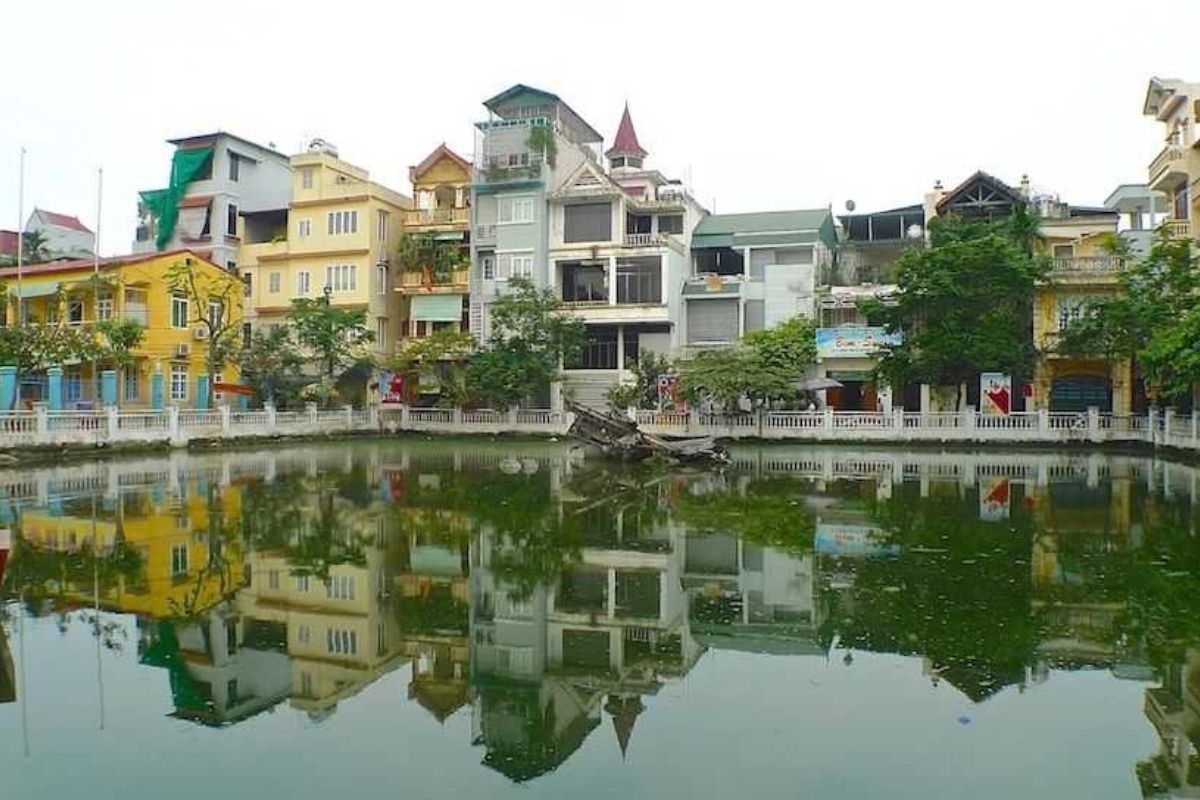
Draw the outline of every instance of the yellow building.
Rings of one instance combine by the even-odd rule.
[[[182,406],[197,405],[207,391],[207,360],[210,328],[200,320],[219,320],[218,328],[233,328],[229,335],[237,335],[243,314],[243,297],[236,277],[188,249],[165,252],[101,258],[96,279],[92,260],[78,260],[26,266],[19,276],[15,268],[0,269],[0,284],[6,293],[6,319],[37,325],[49,325],[93,331],[98,320],[130,320],[145,327],[144,339],[135,351],[135,368],[122,371],[115,399],[123,407],[145,407],[161,403]],[[113,365],[100,361],[98,365],[90,362],[64,363],[63,396],[65,408],[100,400],[92,369],[113,369]],[[194,266],[196,293],[172,287],[167,274],[178,265]],[[23,376],[22,399],[27,402],[48,399],[45,376]],[[214,379],[232,379],[237,372],[232,367]],[[196,303],[207,295],[206,307],[196,309]]]
[[[409,171],[416,207],[404,213],[405,234],[419,237],[432,246],[448,246],[456,248],[461,257],[459,269],[438,270],[430,263],[414,269],[400,263],[395,290],[401,297],[402,336],[419,338],[444,328],[468,330],[469,252],[471,164],[443,143]]]
[[[1142,114],[1161,122],[1164,136],[1163,147],[1150,164],[1148,170],[1149,189],[1165,194],[1168,201],[1167,228],[1175,235],[1195,240],[1200,232],[1200,130],[1200,83],[1190,83],[1174,79],[1153,78],[1149,81]]]
[[[318,150],[292,156],[292,194],[286,213],[280,210],[246,214],[241,216],[239,266],[245,279],[255,327],[282,324],[294,298],[327,299],[333,307],[367,310],[369,329],[375,334],[374,355],[385,356],[392,351],[401,326],[393,288],[395,275],[392,263],[404,212],[412,206],[409,198],[369,179],[368,171],[344,161],[328,150]]]
[[[1053,350],[1058,334],[1078,316],[1087,302],[1111,296],[1120,290],[1120,277],[1131,260],[1108,251],[1105,246],[1117,232],[1119,214],[1111,209],[1071,206],[1060,202],[1043,201],[1041,233],[1045,252],[1052,258],[1050,280],[1037,288],[1034,310],[1034,342],[1042,356],[1034,372],[1034,407],[1058,411],[1083,411],[1092,406],[1115,413],[1131,413],[1134,409],[1134,377],[1129,359],[1085,359],[1056,354]]]

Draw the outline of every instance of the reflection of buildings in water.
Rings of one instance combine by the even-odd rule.
[[[1159,737],[1159,749],[1156,755],[1136,765],[1136,775],[1144,797],[1200,797],[1200,650],[1188,649],[1179,661],[1171,664],[1166,669],[1162,686],[1145,690],[1144,712]]]
[[[16,687],[16,673],[11,651],[8,642],[7,634],[4,625],[0,622],[0,704],[14,702],[17,696]]]
[[[563,569],[553,586],[537,585],[524,593],[495,574],[491,566],[507,547],[492,530],[484,530],[475,540],[472,553],[471,668],[476,694],[473,704],[474,741],[488,749],[483,762],[514,780],[526,780],[554,769],[571,755],[601,722],[603,710],[611,715],[619,748],[625,753],[644,697],[656,694],[666,680],[680,677],[690,669],[703,650],[691,635],[682,583],[682,531],[671,526],[636,522],[617,511],[615,517],[584,519],[584,542],[579,561]]]

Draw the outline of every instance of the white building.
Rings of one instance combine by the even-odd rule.
[[[45,254],[51,259],[78,259],[92,257],[96,247],[95,234],[76,217],[35,208],[26,223],[25,233],[39,232],[43,238]]]

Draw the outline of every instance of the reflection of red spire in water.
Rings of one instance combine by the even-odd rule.
[[[626,756],[629,743],[638,715],[645,709],[639,696],[627,697],[622,697],[615,695],[610,695],[605,708],[611,715],[614,729],[623,758]]]
[[[5,568],[11,546],[11,531],[7,529],[0,529],[0,584],[3,583]]]

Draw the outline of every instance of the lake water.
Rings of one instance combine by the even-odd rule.
[[[783,447],[741,448],[723,471],[657,471],[589,461],[567,443],[429,440],[154,457],[0,474],[0,516],[14,536],[0,595],[0,797],[9,798],[703,798],[1131,798],[1200,792],[1200,547],[1196,535],[1199,474],[1191,467],[1140,457],[1081,453],[984,453]]]

